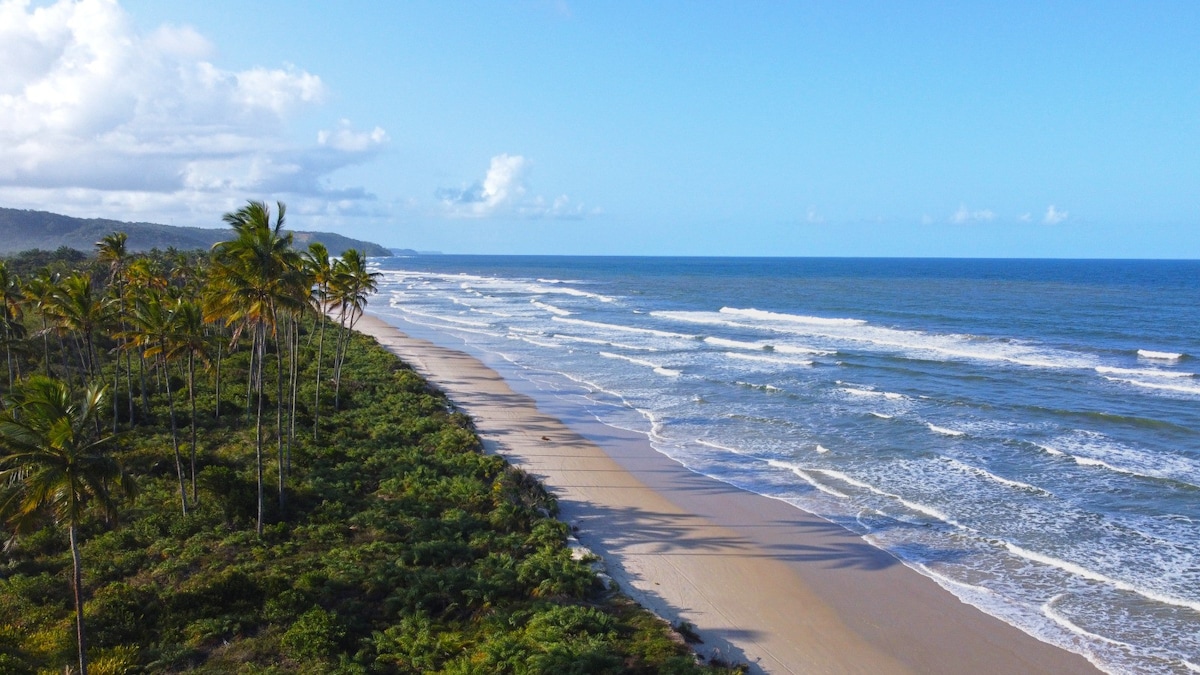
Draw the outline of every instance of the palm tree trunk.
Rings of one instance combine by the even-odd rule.
[[[221,370],[223,350],[223,341],[217,340],[217,354],[215,374],[215,397],[216,403],[214,413],[214,419],[220,419],[221,393]]]
[[[291,384],[289,429],[287,449],[287,471],[290,476],[291,458],[291,450],[296,438],[296,413],[298,394],[298,382],[300,335],[300,321],[299,317],[293,317],[291,325],[292,331],[292,339],[290,353],[290,370]]]
[[[85,354],[85,346],[83,341],[77,336],[73,336],[73,340],[82,370],[81,381],[85,381],[91,374],[87,358]]]
[[[186,485],[183,469],[182,458],[180,453],[178,436],[177,421],[173,400],[173,395],[170,384],[170,375],[165,358],[161,360],[163,373],[166,380],[166,390],[169,406],[169,412],[173,446],[181,497],[182,512],[185,517],[188,513],[188,507]]]
[[[113,406],[113,425],[112,430],[114,434],[118,432],[119,404],[118,398],[120,370],[120,353],[118,350],[114,371],[114,385],[112,390]]]
[[[125,341],[126,328],[124,319],[125,313],[123,298],[123,294],[118,290],[120,300],[119,305],[120,320],[119,325],[120,336],[116,348],[116,356],[114,366],[114,385],[112,390],[113,406],[113,434],[117,433],[118,429],[119,407],[118,394],[119,390],[121,365],[121,354],[127,353]],[[132,414],[129,419],[132,420]]]
[[[346,329],[345,322],[345,315],[343,311],[339,332],[335,346],[334,368],[335,410],[340,410],[340,376],[342,364],[349,339]]]
[[[78,541],[77,524],[72,520],[69,527],[69,535],[73,564],[73,588],[76,616],[77,639],[79,670],[80,675],[87,675],[86,640],[83,605],[81,556]]]
[[[263,411],[262,388],[262,364],[265,359],[265,324],[260,324],[256,329],[256,344],[252,352],[260,352],[257,361],[257,394],[256,439],[257,491],[257,516],[256,533],[261,538],[263,530],[264,512],[264,501],[263,448],[263,432],[262,415]]]
[[[195,364],[195,357],[194,353],[188,353],[188,392],[191,415],[190,419],[191,443],[191,478],[192,500],[193,506],[198,505],[196,457],[197,453],[196,406],[194,386]]]
[[[148,418],[150,409],[148,391],[145,370],[145,358],[144,353],[139,353],[139,370],[143,416]]]
[[[320,406],[321,369],[323,356],[323,346],[324,334],[327,321],[323,310],[317,314],[316,320],[320,323],[319,331],[318,348],[315,384],[316,384],[315,390],[313,416],[314,417],[313,432],[313,439],[316,443],[318,436],[318,430]]]
[[[11,391],[15,380],[14,367],[11,350],[11,332],[9,322],[6,316],[5,321],[5,342],[8,371],[8,386]]]
[[[48,331],[49,331],[46,318],[43,314],[42,319],[42,332],[45,362],[45,374],[47,378],[51,377],[51,359],[49,351]]]
[[[285,505],[284,443],[283,426],[283,373],[284,369],[283,354],[278,334],[276,330],[277,370],[277,390],[276,405],[277,409],[276,422],[277,444],[278,480],[278,500],[280,512],[280,518],[282,519]]]
[[[98,355],[95,349],[93,336],[90,330],[85,333],[85,343],[87,359],[86,368],[89,382],[94,377],[98,369]]]
[[[126,351],[125,358],[126,363],[125,374],[128,404],[129,424],[132,426],[134,418],[134,401],[132,385],[132,354]]]
[[[253,400],[253,395],[255,374],[255,370],[259,355],[259,345],[252,345],[251,354],[251,360],[248,373],[247,386],[247,393],[245,415],[248,418]],[[261,381],[261,371],[259,371],[259,378]],[[260,392],[261,394],[261,382],[259,382]],[[265,358],[265,346],[263,350]]]

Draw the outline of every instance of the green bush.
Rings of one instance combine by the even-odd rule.
[[[336,614],[328,612],[322,608],[314,606],[298,618],[282,636],[281,643],[286,653],[293,658],[299,660],[327,660],[336,654],[339,648],[339,643],[345,636],[345,632],[338,623]]]

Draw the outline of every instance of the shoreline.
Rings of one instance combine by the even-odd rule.
[[[653,449],[644,436],[605,426],[565,403],[539,402],[515,389],[497,372],[467,353],[409,336],[377,316],[366,313],[356,327],[415,368],[473,418],[486,447],[536,476],[559,499],[561,518],[577,528],[580,542],[603,558],[607,571],[627,594],[671,623],[689,622],[706,643],[695,646],[700,654],[750,664],[753,672],[959,673],[963,672],[1098,673],[1084,657],[1043,642],[963,602],[933,582],[847,530],[783,502],[748,492],[692,472]]]

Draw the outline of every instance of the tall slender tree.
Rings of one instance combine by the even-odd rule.
[[[209,347],[211,343],[205,331],[202,309],[198,302],[182,298],[176,301],[172,315],[171,330],[166,343],[166,355],[170,360],[183,359],[186,365],[188,394],[190,413],[190,450],[191,468],[190,472],[192,499],[193,504],[198,503],[197,482],[197,444],[195,378],[197,362],[208,364]]]
[[[150,291],[134,303],[130,317],[132,328],[127,336],[132,346],[141,350],[145,357],[155,359],[161,368],[168,402],[171,436],[180,494],[182,514],[187,515],[189,507],[178,434],[178,426],[168,364],[171,342],[176,328],[173,301],[161,291]]]
[[[106,321],[108,306],[104,300],[95,290],[90,278],[83,274],[74,274],[64,279],[53,296],[52,312],[63,328],[75,336],[82,368],[87,377],[91,378],[99,369],[95,339],[96,330]]]
[[[24,337],[24,326],[21,322],[23,311],[22,302],[22,294],[19,281],[15,275],[11,273],[8,266],[4,261],[0,261],[0,322],[3,328],[2,336],[4,341],[8,373],[8,385],[11,390],[18,375],[16,366],[14,362],[13,349],[15,340]]]
[[[17,531],[27,531],[44,515],[67,527],[73,564],[73,587],[79,672],[87,674],[87,646],[83,607],[84,599],[79,527],[89,509],[98,507],[108,516],[114,514],[118,496],[132,496],[135,486],[122,467],[106,452],[114,437],[95,434],[93,422],[103,402],[104,390],[96,385],[88,387],[81,402],[73,400],[68,386],[63,382],[38,375],[17,386],[11,394],[8,407],[0,416],[0,517]]]
[[[53,299],[56,292],[58,281],[57,275],[45,269],[26,282],[23,292],[26,303],[34,308],[40,318],[42,327],[38,334],[42,337],[45,373],[46,377],[51,377],[51,360],[49,338],[52,328],[50,324],[51,320]]]
[[[357,249],[347,249],[335,264],[331,287],[334,301],[338,307],[340,324],[339,343],[335,350],[334,382],[335,394],[335,409],[340,407],[340,380],[342,365],[346,355],[349,339],[349,334],[364,311],[370,295],[376,291],[379,273],[369,271],[365,258]]]
[[[320,409],[320,394],[322,377],[323,351],[327,316],[330,306],[330,285],[333,281],[334,269],[327,249],[321,242],[311,242],[303,256],[305,266],[315,286],[312,296],[312,304],[318,329],[318,348],[317,352],[313,417],[313,441],[317,440],[318,436]]]
[[[234,329],[234,338],[247,329],[251,334],[253,367],[251,377],[251,388],[255,400],[256,454],[258,485],[258,508],[257,531],[261,536],[264,517],[263,445],[264,367],[268,337],[277,335],[277,319],[282,308],[292,302],[293,295],[288,292],[299,264],[298,255],[292,247],[292,235],[284,231],[285,205],[278,203],[273,223],[270,209],[265,203],[252,201],[237,211],[225,214],[223,218],[234,230],[234,239],[216,244],[213,248],[212,286],[214,290],[204,316],[208,320],[223,320]],[[280,454],[280,489],[283,490],[282,448]]]
[[[115,295],[116,305],[117,335],[123,336],[127,329],[126,322],[126,304],[124,267],[127,261],[127,234],[123,232],[115,232],[104,236],[96,245],[98,262],[109,266],[108,290]],[[130,421],[133,415],[132,378],[131,354],[124,347],[124,337],[119,336],[113,373],[113,431],[116,432],[119,418],[118,409],[119,402],[117,394],[120,387],[121,363],[120,358],[123,354],[126,359],[126,388]]]

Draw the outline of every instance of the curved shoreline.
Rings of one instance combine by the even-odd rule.
[[[468,354],[407,335],[378,317],[366,314],[357,327],[409,363],[475,419],[484,445],[540,478],[559,499],[563,518],[579,528],[580,542],[604,558],[609,573],[629,595],[671,622],[691,622],[705,642],[697,651],[733,662],[750,662],[753,672],[978,673],[1097,673],[1083,657],[1042,642],[962,602],[933,582],[842,528],[782,502],[748,492],[692,472],[655,451],[644,437],[605,426],[565,404],[542,403],[516,391],[495,371]]]

